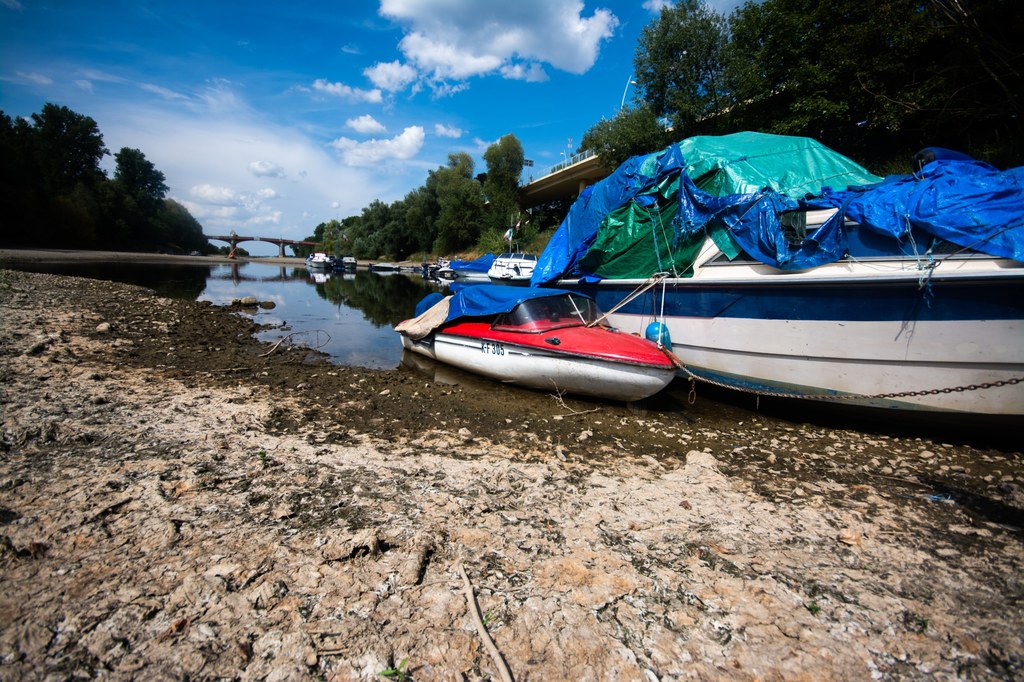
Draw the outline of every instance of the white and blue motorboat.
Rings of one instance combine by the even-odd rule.
[[[489,281],[488,271],[496,260],[495,254],[488,253],[472,261],[454,260],[448,261],[444,266],[439,268],[437,272],[438,279],[449,283],[457,281],[463,283],[480,283]]]
[[[314,252],[307,257],[305,262],[306,266],[312,270],[329,270],[333,268],[334,260],[331,256],[323,252]]]
[[[899,410],[1012,416],[1024,414],[1024,168],[1005,171],[941,150],[912,174],[881,179],[810,139],[743,133],[719,138],[692,138],[659,153],[633,159],[580,197],[538,261],[532,284],[580,291],[593,297],[615,326],[628,332],[657,334],[683,362],[682,376],[755,393]]]

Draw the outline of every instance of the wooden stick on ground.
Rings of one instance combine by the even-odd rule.
[[[503,682],[514,682],[512,675],[500,652],[489,635],[483,622],[475,596],[472,584],[461,562],[459,562],[458,568],[464,582],[464,588],[469,610],[479,634],[484,644],[496,666]]]

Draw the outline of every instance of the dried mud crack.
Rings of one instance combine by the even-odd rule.
[[[373,371],[334,366],[305,348],[257,343],[250,319],[214,306],[164,299],[142,288],[84,279],[0,270],[0,679],[298,679],[373,680],[390,667],[415,680],[499,679],[471,619],[458,566],[465,565],[491,637],[517,680],[832,679],[1019,679],[1024,677],[1024,493],[1024,455],[1016,448],[778,418],[705,399],[689,406],[684,385],[640,407],[555,399],[541,393],[503,388],[487,395],[433,382],[410,370]]]

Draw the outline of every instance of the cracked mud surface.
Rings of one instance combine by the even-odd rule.
[[[444,385],[410,368],[376,371],[333,366],[311,351],[257,343],[252,322],[224,308],[159,298],[145,289],[94,280],[3,271],[0,280],[0,680],[85,677],[370,680],[401,663],[414,680],[498,679],[469,616],[457,565],[466,567],[491,635],[517,680],[830,679],[1011,679],[1024,677],[1024,492],[1024,455],[1012,434],[895,429],[843,417],[794,418],[799,410],[755,412],[750,400],[709,400],[701,387],[692,406],[684,382],[639,407],[582,401],[472,381]]]

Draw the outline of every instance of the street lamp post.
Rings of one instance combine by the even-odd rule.
[[[620,104],[620,110],[624,108],[625,99],[628,91],[629,86],[632,84],[637,84],[633,77],[631,73],[626,83]]]

